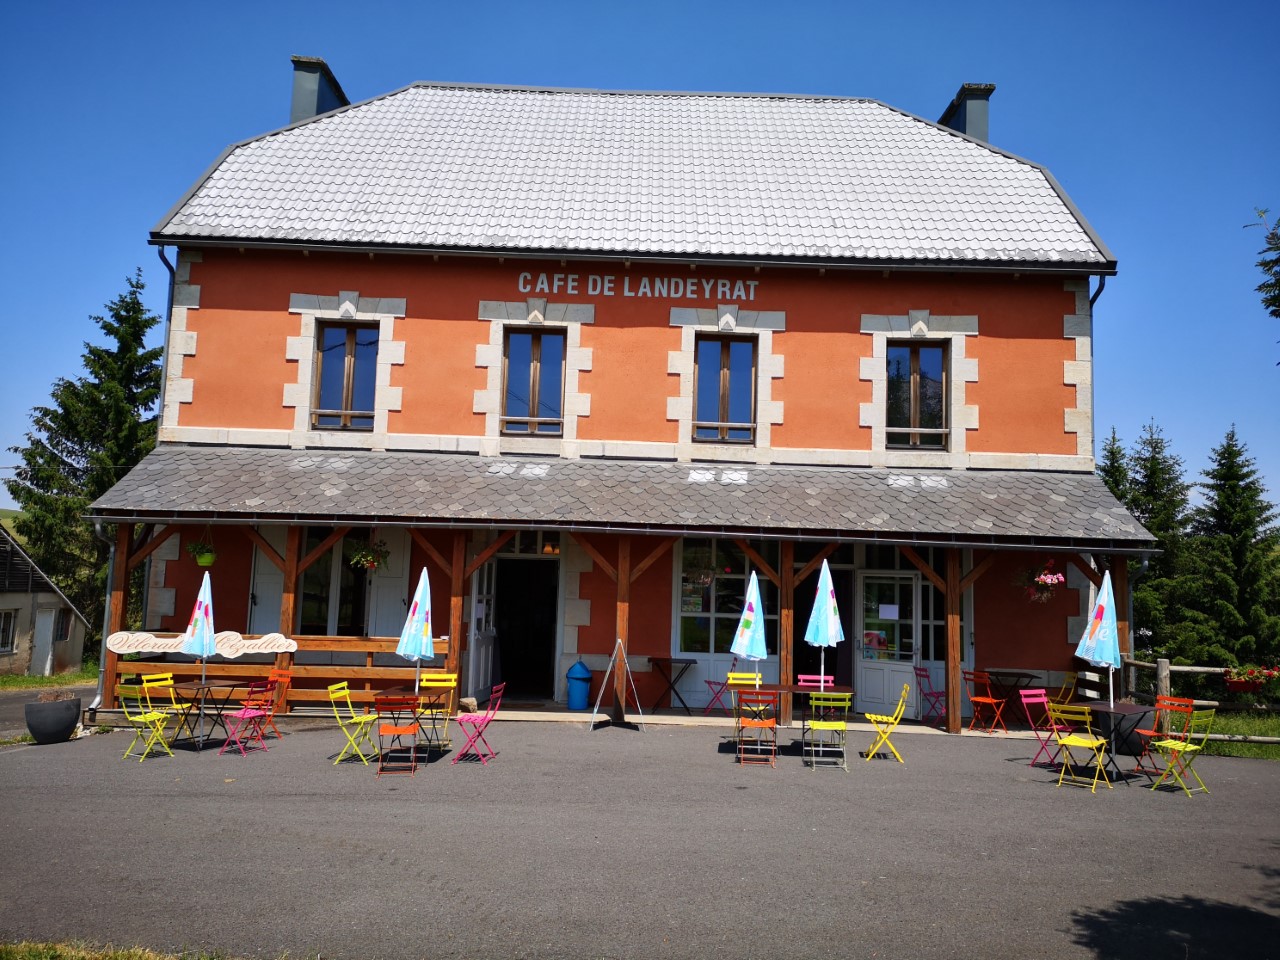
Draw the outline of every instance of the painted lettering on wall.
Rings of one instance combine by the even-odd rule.
[[[543,273],[521,272],[517,278],[517,289],[521,294],[574,295],[584,294],[590,296],[713,300],[717,302],[738,301],[754,301],[759,281],[673,276],[645,277],[566,273]]]

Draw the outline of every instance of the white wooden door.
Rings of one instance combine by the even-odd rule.
[[[496,598],[496,561],[490,560],[481,566],[473,576],[471,622],[468,666],[465,686],[467,695],[486,699],[494,681],[493,674],[496,645],[496,633],[494,627],[494,614]]]
[[[280,631],[281,610],[284,579],[283,571],[263,555],[260,548],[255,547],[248,622],[250,633],[260,635]],[[279,526],[261,526],[257,531],[281,556],[284,552],[287,538],[287,529]]]
[[[28,671],[29,675],[46,676],[52,674],[52,641],[56,610],[52,608],[38,608],[34,627],[32,659]]]
[[[907,716],[915,716],[917,695],[914,673],[917,639],[919,635],[919,574],[906,572],[861,573],[858,580],[859,612],[855,666],[856,711],[891,715],[895,710],[904,685],[908,686]]]
[[[410,587],[409,554],[409,536],[406,530],[399,528],[378,528],[375,538],[385,543],[389,551],[387,561],[379,565],[368,579],[369,599],[368,631],[370,636],[383,637],[398,637],[403,629],[408,609],[407,604]],[[440,605],[433,601],[433,635],[438,635],[436,611]]]

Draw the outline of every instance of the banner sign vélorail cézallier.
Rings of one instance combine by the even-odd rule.
[[[223,631],[215,634],[216,654],[229,659],[252,653],[269,653],[296,652],[298,643],[278,633],[272,633],[257,637],[246,637],[236,631]],[[180,652],[184,637],[180,635],[158,637],[148,632],[122,631],[109,636],[106,643],[107,650],[118,654],[139,653],[169,653]]]

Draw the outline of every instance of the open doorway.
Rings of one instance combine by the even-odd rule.
[[[512,699],[552,699],[555,687],[556,622],[559,585],[559,562],[553,559],[499,557],[496,562],[496,607],[494,619],[501,680],[507,682],[506,697]]]

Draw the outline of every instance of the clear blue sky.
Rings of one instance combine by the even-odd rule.
[[[1280,216],[1280,143],[1275,116],[1280,3],[991,2],[986,4],[834,2],[460,3],[258,0],[200,4],[79,2],[6,5],[7,50],[0,64],[7,111],[0,170],[5,197],[0,262],[8,350],[0,380],[0,450],[22,441],[31,407],[46,402],[54,379],[78,374],[83,341],[97,336],[89,317],[124,289],[124,277],[142,267],[149,307],[164,316],[167,276],[146,234],[227,146],[288,122],[292,54],[324,57],[354,102],[421,80],[629,89],[807,93],[874,98],[935,121],[962,82],[994,82],[990,140],[1001,148],[1048,166],[1118,258],[1121,273],[1108,281],[1095,312],[1095,408],[1099,438],[1115,426],[1127,447],[1149,419],[1161,425],[1194,480],[1233,421],[1262,471],[1274,501],[1280,498],[1280,323],[1267,317],[1255,292],[1261,229],[1243,229],[1261,206]],[[16,463],[14,454],[0,453],[0,467]]]

